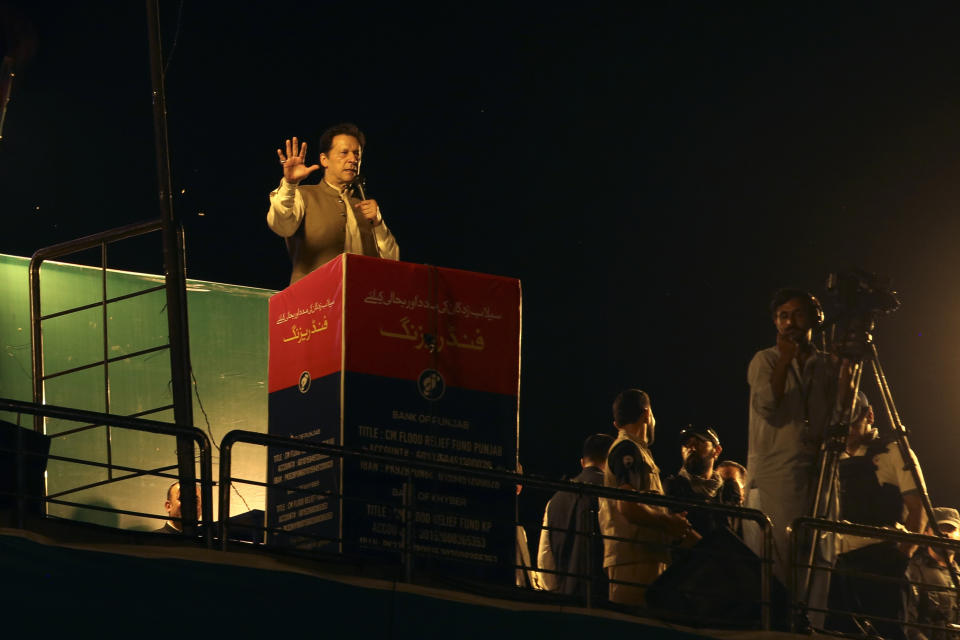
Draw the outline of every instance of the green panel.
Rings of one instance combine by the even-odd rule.
[[[71,407],[90,411],[103,412],[106,404],[104,389],[104,367],[100,365],[95,367],[49,379],[44,383],[44,402],[48,404]],[[52,435],[81,426],[71,422],[51,419],[46,422],[46,434]]]
[[[52,262],[44,262],[40,271],[41,282],[45,285],[41,288],[41,310],[43,315],[49,315],[80,306],[99,302],[102,296],[103,274],[100,269],[90,267]]]
[[[167,317],[165,311],[165,295],[163,291],[156,291],[108,304],[108,325],[109,357],[115,358],[127,355],[144,349],[161,346],[168,344],[168,336]],[[169,368],[169,354],[158,352],[159,357],[166,360]]]
[[[146,419],[153,420],[158,422],[175,423],[173,408],[160,411],[154,411],[139,417]]]
[[[109,364],[110,382],[110,413],[121,415],[133,415],[172,404],[173,400],[171,388],[166,382],[170,377],[169,350],[164,350],[133,357]],[[151,414],[148,419],[159,419]]]
[[[101,425],[84,431],[52,438],[50,452],[53,455],[101,463],[107,463],[107,429]],[[52,495],[105,480],[109,477],[106,468],[67,461],[49,460],[47,471],[47,494]],[[113,499],[112,492],[101,487],[95,490],[63,496],[57,499],[74,502],[83,502],[100,506],[110,506]],[[117,515],[89,510],[85,510],[81,520],[106,524],[113,524],[117,519]],[[48,513],[61,517],[72,518],[77,515],[77,509],[71,506],[61,505],[49,505]]]
[[[69,315],[48,319],[43,322],[43,337],[45,374],[50,375],[81,366],[102,361],[104,356],[103,337],[103,321],[101,308],[83,310]]]
[[[28,259],[0,254],[0,337],[0,397],[24,401],[32,401],[31,348],[29,310]],[[14,414],[0,411],[0,419],[15,423],[19,418]],[[31,424],[32,417],[23,417],[20,424]]]
[[[141,469],[154,469],[163,466],[176,465],[176,439],[170,436],[114,427],[111,431],[111,438],[114,464]],[[175,469],[164,473],[177,474]]]
[[[194,423],[208,434],[216,446],[230,430],[241,429],[263,433],[267,432],[268,298],[274,292],[222,284],[190,282],[188,286],[188,306],[192,364],[196,379],[194,390]],[[234,452],[233,475],[264,481],[266,477],[266,450],[260,447],[249,447]],[[239,484],[231,495],[231,513],[236,514],[251,509],[264,509],[265,493],[262,487]],[[219,454],[214,450],[214,467],[219,470]],[[209,426],[205,420],[203,409],[209,417]]]
[[[107,297],[111,299],[147,290],[155,287],[164,285],[164,278],[157,275],[118,271],[109,271],[109,275],[107,282]],[[144,295],[151,296],[162,305],[164,293],[160,291]],[[145,299],[140,296],[140,300]]]
[[[267,432],[267,309],[270,290],[188,280],[188,315],[194,382],[194,424],[208,434],[213,444],[214,478],[218,475],[219,458],[216,446],[227,432],[234,429]],[[0,397],[28,400],[32,397],[29,313],[28,259],[0,255],[0,292],[6,304],[0,311],[0,336],[4,349],[0,365]],[[109,412],[127,416],[172,404],[168,349],[109,363]],[[112,359],[168,343],[164,291],[158,291],[107,304],[107,354]],[[43,322],[44,360],[47,373],[103,360],[103,308],[99,306]],[[100,302],[104,290],[101,269],[58,263],[46,263],[41,270],[42,313],[51,314],[73,306]],[[95,505],[162,515],[169,478],[139,476],[71,493],[62,499]],[[110,428],[109,457],[114,464],[143,470],[176,464],[175,438],[115,428]],[[106,406],[104,367],[100,366],[46,380],[44,388],[45,403],[103,412]],[[54,438],[51,450],[56,455],[108,462],[108,431],[103,427],[58,437],[62,433],[85,425],[68,421],[46,420],[45,431]],[[66,491],[107,479],[107,470],[51,460],[48,471],[48,493]],[[155,529],[160,521],[55,504],[49,509],[52,515],[135,529]],[[107,297],[123,296],[163,284],[161,276],[107,270]],[[266,479],[266,452],[261,447],[239,446],[234,449],[233,475],[259,481]],[[264,508],[264,489],[240,484],[232,494],[231,513]],[[172,409],[143,416],[158,421],[173,422]],[[6,414],[0,418],[16,422],[18,416]],[[127,474],[115,470],[114,479]]]

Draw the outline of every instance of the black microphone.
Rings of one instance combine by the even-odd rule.
[[[355,179],[353,184],[359,193],[362,200],[367,200],[364,189],[365,185],[365,177],[358,174]]]
[[[361,200],[367,200],[364,189],[366,180],[364,176],[358,174],[353,181],[353,185],[357,192],[359,193]],[[371,228],[376,223],[372,220],[369,221]],[[378,251],[379,254],[379,248]]]
[[[356,190],[360,194],[361,200],[367,200],[364,189],[365,185],[365,177],[358,174],[353,181],[353,185]],[[380,257],[380,250],[375,241],[374,246],[377,257]],[[375,225],[375,220],[368,220],[371,230]],[[433,345],[429,346],[431,353],[433,350]]]

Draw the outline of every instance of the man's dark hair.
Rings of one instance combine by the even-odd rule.
[[[644,391],[637,389],[627,389],[618,394],[613,403],[613,414],[614,422],[619,426],[633,423],[639,420],[643,413],[650,405],[649,397]]]
[[[789,287],[782,288],[775,292],[770,304],[770,310],[771,315],[775,315],[778,308],[787,302],[793,299],[798,299],[802,301],[807,308],[811,318],[817,318],[818,312],[812,294],[802,289]]]
[[[607,454],[615,439],[611,436],[606,434],[597,433],[588,437],[583,444],[582,455],[583,459],[601,464],[606,461]]]
[[[350,123],[340,123],[329,128],[320,135],[318,149],[319,153],[327,154],[332,147],[333,139],[338,135],[347,135],[355,137],[359,142],[362,151],[366,146],[364,133],[354,124]]]

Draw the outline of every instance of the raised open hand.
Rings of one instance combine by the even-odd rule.
[[[277,149],[278,156],[283,169],[284,179],[287,183],[296,184],[321,167],[317,165],[306,166],[304,161],[307,145],[305,142],[299,145],[298,151],[298,137],[293,137],[292,142],[288,138],[285,143],[285,154],[281,149]]]

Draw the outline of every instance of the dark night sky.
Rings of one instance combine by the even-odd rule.
[[[889,275],[904,299],[902,309],[882,322],[876,337],[902,417],[909,424],[934,503],[960,506],[960,480],[953,471],[960,438],[960,367],[958,257],[960,182],[960,46],[955,15],[848,6],[738,6],[691,3],[633,10],[521,8],[501,15],[488,8],[424,14],[322,3],[291,7],[185,2],[167,79],[170,139],[177,211],[183,216],[188,240],[188,275],[193,278],[280,289],[290,274],[283,243],[264,224],[268,193],[280,179],[274,149],[293,134],[313,142],[324,127],[343,120],[356,121],[369,136],[363,169],[407,260],[518,277],[524,292],[521,458],[528,472],[554,477],[575,471],[581,439],[609,426],[609,404],[618,390],[635,385],[650,391],[658,421],[657,459],[667,473],[680,464],[674,433],[688,422],[716,426],[730,458],[745,459],[749,358],[775,336],[765,307],[773,290],[788,283],[821,292],[828,272],[857,266]],[[19,73],[0,146],[0,204],[7,224],[0,252],[24,255],[62,240],[157,216],[145,11],[138,3],[74,3],[66,10],[20,3],[40,35],[38,53]],[[172,50],[179,3],[161,4],[166,56]],[[121,266],[157,271],[160,252]]]

